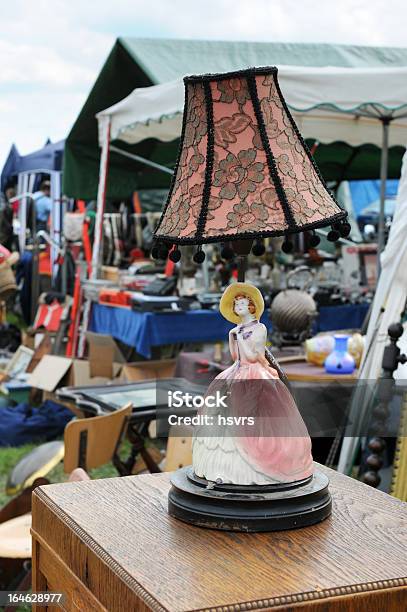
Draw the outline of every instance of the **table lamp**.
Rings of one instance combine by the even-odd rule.
[[[269,531],[307,526],[325,519],[331,511],[328,477],[313,468],[310,438],[280,367],[266,347],[267,331],[260,319],[264,309],[263,297],[256,287],[244,281],[248,253],[260,255],[264,252],[263,238],[284,235],[282,249],[289,253],[293,247],[290,237],[300,232],[311,232],[310,243],[316,247],[319,241],[314,229],[331,226],[327,239],[334,241],[350,233],[347,217],[328,190],[283,98],[277,78],[277,67],[266,67],[219,74],[186,77],[184,114],[178,158],[166,205],[155,232],[154,257],[180,261],[182,245],[198,245],[193,260],[199,264],[206,258],[201,246],[206,243],[223,243],[222,257],[239,256],[238,281],[226,288],[220,303],[221,314],[236,326],[229,333],[229,345],[234,364],[214,380],[208,388],[193,438],[193,465],[174,472],[169,497],[169,514],[181,520],[203,527],[243,531]]]

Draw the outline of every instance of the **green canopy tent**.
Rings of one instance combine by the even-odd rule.
[[[108,57],[66,141],[64,160],[64,178],[63,191],[69,197],[84,199],[95,199],[97,194],[100,159],[96,114],[126,97],[136,88],[162,83],[193,73],[226,71],[256,65],[336,66],[340,67],[407,66],[407,49],[363,47],[321,44],[264,43],[118,38]],[[315,148],[314,156],[326,180],[335,181],[374,178],[378,178],[380,167],[380,148],[372,145],[350,146],[342,141],[328,144],[320,144]],[[168,188],[171,175],[111,151],[106,196],[110,199],[128,198],[134,190]],[[132,146],[120,144],[121,148],[168,168],[174,167],[178,145],[178,141],[165,143],[150,139]],[[388,178],[399,178],[404,147],[391,147],[389,151]]]

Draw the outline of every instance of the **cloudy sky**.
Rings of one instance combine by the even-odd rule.
[[[116,38],[124,36],[303,42],[325,42],[370,45],[407,46],[406,22],[407,6],[404,0],[293,0],[15,0],[11,2],[0,0],[1,11],[0,26],[0,169],[13,141],[23,155],[41,147],[49,136],[53,142],[66,136]]]

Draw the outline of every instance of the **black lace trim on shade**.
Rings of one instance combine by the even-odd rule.
[[[304,231],[326,227],[344,219],[348,215],[344,210],[330,217],[325,219],[294,227],[278,230],[268,230],[252,232],[244,232],[232,234],[219,234],[215,236],[207,236],[203,237],[198,240],[196,236],[186,237],[181,237],[162,235],[155,237],[159,240],[170,244],[189,245],[205,244],[210,243],[232,242],[236,240],[241,240],[271,237],[276,237],[287,236],[293,234],[298,234]]]
[[[223,73],[209,73],[202,75],[193,75],[185,76],[183,80],[185,84],[190,83],[201,83],[209,81],[216,81],[227,80],[233,78],[239,78],[246,77],[251,74],[256,75],[262,75],[267,76],[271,74],[277,74],[278,70],[276,66],[267,66],[265,67],[254,67]]]
[[[248,86],[259,130],[262,143],[266,156],[268,168],[271,177],[279,200],[282,207],[288,228],[295,229],[298,227],[296,223],[288,202],[281,179],[280,179],[273,154],[271,150],[269,139],[267,133],[258,95],[257,86],[255,76],[255,71],[248,73],[247,80]]]
[[[188,110],[188,87],[185,87],[184,100],[184,109],[182,125],[180,140],[176,161],[170,187],[165,205],[162,213],[153,235],[154,239],[160,239],[161,237],[157,235],[172,197],[177,178],[183,147],[186,125]]]
[[[278,70],[273,72],[273,79],[280,99],[283,105],[285,111],[289,119],[293,129],[300,141],[316,173],[318,177],[328,194],[339,208],[340,208],[343,214],[343,218],[346,219],[349,214],[341,208],[335,197],[332,193],[328,188],[324,179],[314,159],[308,146],[302,136],[289,109],[281,90],[278,79]]]
[[[214,151],[214,131],[212,94],[209,80],[205,80],[203,83],[204,94],[206,107],[207,133],[207,148],[205,174],[201,208],[197,224],[196,236],[198,243],[202,237],[206,225],[211,189],[213,171]]]

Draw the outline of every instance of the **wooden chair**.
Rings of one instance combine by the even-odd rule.
[[[64,471],[71,475],[70,480],[82,480],[87,475],[76,468],[87,470],[106,464],[112,459],[120,473],[121,462],[117,453],[126,431],[128,422],[133,406],[129,404],[123,408],[110,414],[86,419],[73,420],[65,427],[64,440],[65,453],[64,458]],[[35,487],[50,482],[44,478],[38,478],[33,482],[32,468],[25,476],[26,481],[31,483],[26,487],[22,486],[22,493],[17,497],[11,500],[0,512],[0,590],[11,590],[18,586],[20,590],[29,588],[31,569],[30,565],[31,553],[31,538],[30,534],[31,516],[31,494]],[[23,465],[27,464],[27,455]],[[22,472],[21,467],[18,471]]]
[[[85,471],[104,464],[112,460],[120,475],[128,475],[135,460],[130,457],[129,466],[120,461],[117,452],[127,428],[128,419],[131,413],[131,406],[130,404],[119,410],[106,415],[71,421],[65,428],[64,441],[54,441],[43,444],[35,448],[17,463],[9,475],[6,485],[6,494],[15,495],[32,485],[35,480],[48,474],[51,469],[64,459],[64,471],[69,474],[76,468],[83,468]]]
[[[118,450],[122,442],[127,429],[128,421],[132,411],[132,405],[128,404],[121,409],[109,414],[83,419],[73,420],[66,425],[64,436],[65,451],[64,460],[64,471],[69,474],[76,468],[81,468],[87,471],[112,461],[120,474],[128,472],[118,455]]]
[[[168,438],[166,455],[164,463],[164,471],[169,472],[191,464],[192,462],[192,439],[193,427],[184,425],[172,425],[170,429]]]

